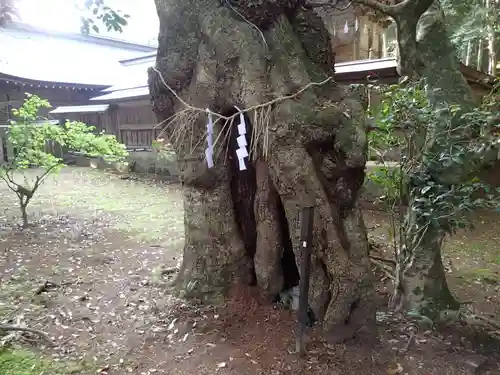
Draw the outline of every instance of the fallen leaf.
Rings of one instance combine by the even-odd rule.
[[[177,318],[175,318],[169,325],[167,329],[168,331],[169,329],[169,331],[173,329],[177,320]]]
[[[388,369],[387,372],[389,375],[393,375],[402,373],[403,372],[403,368],[401,364],[397,363],[396,366],[396,368],[392,369]]]
[[[106,366],[102,368],[97,371],[97,374],[102,375],[106,375],[108,372],[110,368],[109,364],[108,366],[107,364]]]

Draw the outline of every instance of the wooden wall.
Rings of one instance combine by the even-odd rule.
[[[95,112],[89,113],[76,113],[60,114],[52,115],[51,117],[58,119],[64,122],[66,120],[82,122],[90,126],[94,126],[97,133],[103,132],[107,134],[116,134],[116,129],[112,126],[110,118],[109,111],[99,113]]]
[[[161,131],[161,128],[155,129],[156,124],[156,120],[148,100],[141,100],[111,105],[106,112],[96,113],[74,113],[49,115],[47,110],[42,116],[63,121],[67,120],[74,121],[79,121],[92,126],[96,126],[96,132],[115,135],[119,141],[125,144],[127,148],[136,149],[151,149],[153,141],[157,138]],[[7,124],[9,119],[6,113],[7,108],[9,104],[13,107],[18,107],[22,100],[20,95],[15,95],[16,99],[3,102],[4,108],[3,117],[0,117],[0,124]],[[0,164],[4,159],[4,155],[8,152],[2,147],[2,143],[6,140],[5,132],[8,128],[4,126],[0,130]],[[78,105],[74,102],[63,101],[62,99],[52,101],[56,103],[53,107],[69,105]],[[80,101],[80,105],[89,104],[81,101]]]
[[[96,95],[97,90],[92,90],[76,89],[59,86],[49,85],[46,87],[37,87],[37,85],[32,86],[29,84],[13,84],[15,83],[0,80],[0,124],[6,124],[11,117],[10,109],[20,107],[25,99],[25,93],[37,95],[49,101],[53,108],[66,105],[78,105],[87,101],[91,97]],[[49,117],[48,113],[51,109],[45,109],[40,111],[40,116]]]
[[[97,132],[103,131],[107,134],[114,134],[120,142],[124,143],[127,147],[132,149],[139,148],[143,149],[151,148],[153,141],[161,133],[161,128],[155,129],[156,124],[156,120],[151,108],[149,100],[144,99],[140,100],[134,100],[111,105],[107,111],[102,113],[84,113],[62,114],[57,115],[58,119],[65,120],[80,121],[96,127]]]
[[[91,90],[77,89],[75,88],[51,85],[45,85],[25,83],[19,83],[11,81],[0,80],[0,163],[6,162],[8,158],[12,156],[13,150],[10,149],[6,141],[6,132],[8,128],[9,120],[13,119],[11,108],[19,108],[22,104],[26,97],[26,93],[34,94],[49,101],[53,108],[66,105],[75,105],[88,101],[88,98],[96,94],[96,90]],[[51,118],[48,112],[52,109],[41,109],[39,113],[40,117]],[[52,150],[52,146],[48,145],[48,150]],[[56,154],[61,152],[59,150]]]
[[[366,59],[373,59],[383,57],[383,36],[384,30],[381,25],[373,22],[366,16],[361,16],[353,6],[343,10],[330,9],[332,10],[318,9],[317,11],[323,19],[332,37],[333,49],[336,55],[335,62],[343,62]]]
[[[160,128],[155,129],[156,123],[156,119],[152,111],[151,105],[148,100],[138,100],[119,104],[114,113],[111,113],[113,124],[116,124],[116,134],[120,141],[124,143],[129,148],[151,148],[153,140],[156,139],[161,130]]]

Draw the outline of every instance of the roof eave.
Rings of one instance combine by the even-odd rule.
[[[335,78],[336,82],[345,84],[368,83],[396,83],[400,77],[397,68],[396,60],[392,58],[384,58],[384,59],[352,61],[336,64],[336,67],[352,67],[348,72],[347,70],[335,74]],[[463,75],[469,84],[473,84],[481,86],[484,90],[491,90],[494,84],[495,78],[487,73],[481,72],[473,68],[460,63],[460,70]],[[374,65],[379,63],[384,65],[382,67],[367,69],[372,63]],[[370,74],[374,75],[372,80]]]
[[[118,98],[112,99],[114,98],[108,99],[95,99],[100,97],[99,96],[95,98],[90,98],[90,99],[93,103],[100,104],[109,103],[114,104],[118,104],[124,102],[134,101],[148,99],[151,97],[148,95],[142,95],[140,96],[134,96],[122,98]]]
[[[127,59],[123,59],[119,61],[121,64],[125,66],[134,65],[134,63],[147,62],[149,62],[153,57],[153,59],[156,58],[157,54],[157,51],[155,51],[150,54],[143,56],[132,58]]]
[[[50,86],[62,86],[78,88],[87,89],[103,90],[112,86],[108,84],[88,84],[65,82],[47,81],[28,79],[21,77],[14,76],[0,72],[0,81],[25,84],[28,85],[36,85],[49,87]]]

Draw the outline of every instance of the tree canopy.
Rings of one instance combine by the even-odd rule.
[[[452,40],[456,47],[460,56],[465,63],[492,74],[496,74],[498,61],[497,52],[498,48],[500,31],[500,2],[493,0],[441,0],[446,17],[447,26]],[[486,49],[486,53],[482,52]]]
[[[104,26],[109,31],[123,32],[123,27],[127,25],[127,20],[130,16],[122,12],[118,9],[114,9],[106,5],[105,0],[86,0],[82,3],[78,1],[74,1],[74,7],[80,12],[81,32],[86,35],[92,30],[99,34],[100,27]],[[17,0],[0,0],[0,27],[7,22],[19,20],[23,17],[19,12],[17,6]]]

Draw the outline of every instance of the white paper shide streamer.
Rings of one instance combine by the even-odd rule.
[[[205,151],[205,156],[208,168],[212,168],[214,166],[213,159],[213,122],[212,115],[211,111],[207,108],[206,110],[208,115],[207,134],[207,147]]]
[[[247,169],[245,163],[244,158],[249,156],[246,146],[247,146],[246,136],[246,126],[244,114],[242,112],[238,107],[234,107],[240,112],[240,124],[238,124],[238,138],[237,136],[238,149],[236,150],[236,154],[238,159],[239,165],[239,170],[242,171]]]

